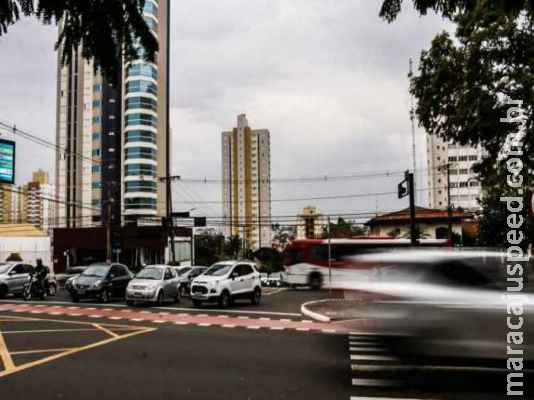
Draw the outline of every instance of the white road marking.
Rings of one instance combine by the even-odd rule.
[[[225,324],[221,326],[224,328],[234,328],[237,326],[229,324]]]
[[[243,320],[247,320],[251,318],[247,316],[246,316],[239,316],[236,318]]]
[[[132,320],[130,321],[138,322],[143,321],[143,319],[135,318],[133,318],[129,320]]]
[[[163,323],[167,322],[163,320],[156,320],[152,321],[152,322],[160,324]]]
[[[375,346],[379,343],[375,342],[370,342],[352,341],[353,340],[349,341],[349,343],[351,346],[355,346],[370,347],[377,347]]]
[[[202,327],[209,327],[213,325],[209,323],[200,323],[198,324],[197,325],[197,326]]]
[[[351,360],[372,361],[394,361],[398,360],[397,358],[388,356],[374,355],[363,355],[357,354],[355,355],[351,355],[350,358]]]
[[[349,350],[351,352],[385,352],[386,350],[386,349],[378,347],[350,347]]]
[[[245,328],[253,330],[257,330],[261,328],[260,326],[248,326]]]
[[[286,328],[284,327],[279,327],[275,326],[277,327],[270,327],[270,330],[283,330]]]
[[[272,318],[262,317],[260,318],[259,319],[259,320],[266,321],[270,321],[271,319]]]
[[[303,332],[307,332],[311,329],[307,328],[298,328],[295,330]]]
[[[188,325],[189,323],[185,321],[177,321],[173,323],[176,325]]]
[[[111,320],[120,320],[124,318],[121,317],[110,317]]]
[[[322,329],[322,332],[325,333],[336,333],[336,330],[332,329]]]
[[[399,385],[399,381],[384,379],[364,379],[354,378],[356,379],[352,379],[352,385],[355,386],[369,386],[378,387],[397,386]]]

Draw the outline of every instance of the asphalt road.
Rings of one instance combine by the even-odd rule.
[[[400,360],[390,351],[387,342],[377,337],[345,332],[332,325],[315,323],[296,316],[290,318],[276,313],[296,314],[301,302],[318,297],[326,297],[327,293],[284,291],[267,296],[261,308],[243,305],[231,310],[210,311],[171,306],[167,309],[131,308],[110,304],[99,306],[91,304],[18,303],[0,302],[0,399],[172,399],[341,399],[346,400],[393,399],[505,399],[506,374],[499,365],[479,365],[475,368],[467,362],[448,367],[438,360],[427,360],[419,365]],[[530,373],[524,377],[527,388],[532,385],[534,376]],[[274,314],[250,314],[257,311]],[[534,398],[526,392],[524,398]]]

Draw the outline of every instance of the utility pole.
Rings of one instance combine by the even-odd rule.
[[[107,263],[111,263],[112,261],[112,212],[113,198],[109,198],[107,202],[107,213],[106,236],[107,242],[106,255],[106,259]]]
[[[416,169],[416,140],[415,119],[415,115],[414,98],[410,93],[410,118],[411,122],[412,144],[412,152],[413,174],[415,175],[417,170]],[[413,61],[410,56],[409,63],[409,78],[411,79],[413,75]],[[415,182],[414,183],[414,193],[415,191]],[[413,180],[415,181],[415,176]]]
[[[453,240],[452,229],[452,214],[451,193],[450,172],[450,168],[451,164],[447,162],[446,166],[447,182],[447,209],[448,231],[448,240],[451,241]]]
[[[328,227],[327,231],[328,235],[328,258],[329,278],[329,295],[331,298],[332,290],[332,259],[331,238],[331,223],[330,216],[328,216]]]
[[[407,170],[405,173],[405,179],[398,184],[398,198],[401,199],[409,195],[410,217],[410,231],[411,245],[415,247],[418,243],[417,231],[416,226],[416,216],[415,199],[414,178],[414,174]]]
[[[170,24],[171,20],[171,1],[167,1],[167,12],[166,51],[167,55],[166,66],[167,70],[166,77],[166,178],[165,182],[166,186],[166,224],[168,245],[170,246],[171,264],[175,265],[176,259],[174,237],[174,231],[172,211],[172,199],[171,176],[171,150],[170,146],[171,142],[170,121],[170,41],[171,37],[170,32],[171,28]]]

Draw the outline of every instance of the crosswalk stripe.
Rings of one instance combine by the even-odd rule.
[[[394,361],[398,360],[397,358],[388,356],[378,355],[369,355],[371,354],[364,355],[358,354],[354,354],[350,356],[351,361],[352,360],[369,361]]]
[[[349,341],[349,344],[352,346],[368,346],[372,347],[377,345],[380,343],[376,342],[369,342],[353,341]]]
[[[349,351],[352,352],[385,352],[386,350],[386,349],[379,347],[349,347]]]
[[[409,365],[358,365],[352,364],[351,367],[352,371],[369,372],[389,371],[387,372],[395,371],[410,371],[415,369],[417,367]]]
[[[375,387],[382,386],[380,387],[391,386],[399,386],[400,382],[399,381],[384,379],[367,379],[356,378],[352,379],[352,385],[355,386],[371,386]]]

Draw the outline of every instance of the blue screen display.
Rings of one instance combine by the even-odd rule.
[[[15,184],[15,142],[7,140],[0,139],[0,183]]]

